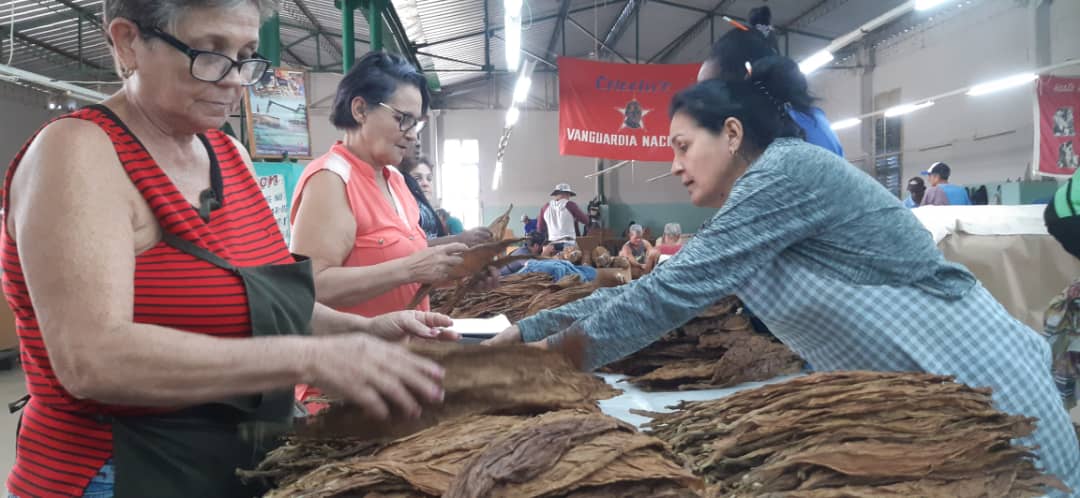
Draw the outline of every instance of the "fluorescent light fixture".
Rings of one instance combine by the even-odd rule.
[[[504,0],[504,12],[505,54],[507,65],[507,69],[512,72],[517,71],[520,62],[522,45],[521,22],[521,16],[522,0]]]
[[[506,127],[512,127],[517,123],[520,116],[520,112],[517,107],[512,106],[508,110],[506,116]]]
[[[528,97],[531,84],[531,77],[523,74],[518,77],[513,94],[513,103],[524,103]]]
[[[886,110],[884,114],[885,117],[896,117],[935,105],[933,101],[927,101],[915,104],[906,104],[893,107]]]
[[[492,181],[492,187],[491,187],[493,191],[498,190],[501,180],[503,165],[502,161],[496,161],[494,173]]]
[[[921,11],[928,10],[936,7],[944,3],[949,0],[915,0],[915,9]]]
[[[827,50],[821,50],[802,61],[799,65],[801,71],[805,74],[809,74],[832,61],[834,57],[832,53]]]
[[[835,122],[830,125],[833,130],[841,130],[851,128],[856,126],[861,123],[861,119],[857,118],[851,118]]]
[[[970,96],[978,96],[996,92],[1002,90],[1019,86],[1028,83],[1037,79],[1038,75],[1034,73],[1022,73],[973,86],[966,94]]]

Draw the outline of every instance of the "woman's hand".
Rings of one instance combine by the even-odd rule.
[[[480,244],[492,241],[494,238],[492,232],[486,227],[479,227],[477,228],[469,229],[457,235],[459,241],[470,247]]]
[[[461,337],[456,333],[442,329],[453,325],[452,320],[447,316],[436,313],[416,311],[400,311],[380,315],[370,320],[366,332],[387,341],[396,342],[410,337],[444,341],[456,341]]]
[[[460,255],[468,247],[463,244],[453,243],[423,249],[405,258],[405,264],[409,276],[408,281],[429,284],[439,283],[447,280],[450,272],[455,266],[460,264],[464,261]]]
[[[346,334],[314,339],[309,350],[305,352],[305,383],[313,385],[331,393],[342,396],[359,407],[366,415],[379,420],[388,418],[392,412],[412,418],[420,417],[422,405],[441,403],[444,396],[442,385],[444,370],[433,361],[411,353],[401,347],[365,334]]]

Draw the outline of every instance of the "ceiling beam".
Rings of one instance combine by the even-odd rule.
[[[605,46],[615,47],[620,39],[625,33],[631,22],[640,15],[640,10],[645,2],[645,0],[627,0],[622,10],[605,35],[603,42]]]
[[[572,0],[561,0],[560,8],[557,19],[546,49],[545,54],[550,54],[555,53],[556,45],[564,28]]]
[[[96,14],[85,8],[74,3],[69,0],[52,0],[65,6],[90,22],[92,26],[102,30],[103,33],[105,29],[102,23],[102,19],[98,19]]]
[[[622,55],[606,44],[586,28],[572,18],[567,16],[566,20],[590,38],[600,45],[600,47],[607,50],[621,59],[624,63],[632,63],[629,59]]]
[[[324,29],[310,10],[305,1],[303,0],[293,0],[294,4],[311,23],[316,30],[316,36],[324,33]],[[339,43],[331,38],[327,38],[327,41],[333,50],[334,54],[340,58],[342,54],[342,49]]]
[[[302,65],[308,67],[314,67],[305,61],[294,52],[293,52],[291,48],[285,48],[285,52]]]
[[[653,2],[678,8],[699,13],[704,15],[708,15],[712,11],[688,5],[683,4],[670,0],[649,0]],[[803,30],[787,29],[788,32],[825,41],[832,41],[835,37],[809,32]],[[729,14],[725,14],[732,19],[748,25],[749,20]]]
[[[423,56],[455,63],[474,67],[483,69],[486,66],[477,63],[454,58],[445,56],[438,55],[430,53],[417,50],[416,53],[419,56]],[[425,70],[430,72],[430,69]]]
[[[109,69],[97,63],[82,58],[63,49],[29,36],[23,34],[16,30],[13,35],[15,39],[19,40],[24,43],[38,47],[57,55],[76,61],[80,61],[87,66],[95,69],[105,71]],[[9,32],[3,34],[4,38],[10,36],[10,29],[6,26],[0,26],[0,30]]]
[[[414,47],[420,49],[436,45],[452,42],[483,35],[487,30],[481,30],[463,34],[432,42],[415,44]],[[622,3],[626,0],[604,0],[592,5],[570,9],[566,14],[571,15],[576,13],[589,11],[594,9]],[[559,13],[536,17],[532,19],[533,24],[559,18]],[[490,31],[494,37],[495,32],[505,30],[505,25],[490,26]]]
[[[663,63],[676,53],[698,32],[707,26],[711,18],[719,14],[722,14],[724,9],[730,5],[735,0],[722,0],[718,2],[714,8],[706,12],[704,16],[699,19],[687,29],[673,40],[647,61],[649,63],[656,61]]]
[[[822,0],[810,8],[797,15],[782,25],[779,25],[780,30],[788,30],[804,28],[810,24],[836,9],[847,2],[849,0]]]

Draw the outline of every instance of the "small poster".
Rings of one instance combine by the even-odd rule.
[[[1039,122],[1036,127],[1038,134],[1037,164],[1039,173],[1050,175],[1072,176],[1080,165],[1080,147],[1078,147],[1075,120],[1080,112],[1080,79],[1048,76],[1043,76],[1039,79],[1037,92],[1038,98]]]
[[[259,176],[257,180],[264,196],[270,207],[277,222],[279,228],[285,240],[286,244],[290,244],[290,225],[289,221],[290,213],[290,203],[286,191],[286,180],[284,175],[278,174],[274,174],[266,176]]]
[[[304,72],[278,68],[268,71],[259,82],[248,88],[244,99],[250,147],[254,158],[284,158],[308,159],[312,157],[309,125],[308,102]]]

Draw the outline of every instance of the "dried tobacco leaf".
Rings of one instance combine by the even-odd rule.
[[[649,415],[654,419],[645,425],[654,435],[668,442],[691,469],[711,484],[708,497],[803,497],[808,498],[913,496],[962,498],[1040,496],[1049,488],[1065,489],[1061,482],[1036,470],[1030,449],[1011,445],[1012,440],[1032,434],[1035,420],[994,410],[989,389],[976,389],[953,382],[950,377],[927,374],[869,372],[842,372],[812,375],[743,392],[719,400],[679,404],[677,412]]]
[[[291,481],[284,482],[266,497],[425,496],[456,496],[529,497],[572,496],[581,498],[597,496],[651,496],[684,497],[697,496],[703,485],[701,481],[679,466],[661,441],[636,432],[633,427],[607,416],[588,411],[568,410],[536,416],[472,416],[451,420],[386,445],[370,455],[329,462]],[[636,493],[656,491],[647,495]]]
[[[423,341],[411,344],[410,349],[439,363],[445,370],[444,382],[445,398],[442,404],[425,408],[420,418],[415,420],[397,419],[375,422],[351,405],[334,404],[299,428],[299,436],[320,439],[331,437],[345,437],[357,439],[387,439],[407,435],[434,425],[440,421],[475,414],[536,414],[554,410],[579,408],[598,411],[596,400],[617,396],[619,392],[597,377],[580,371],[559,353],[521,345],[492,347]]]

